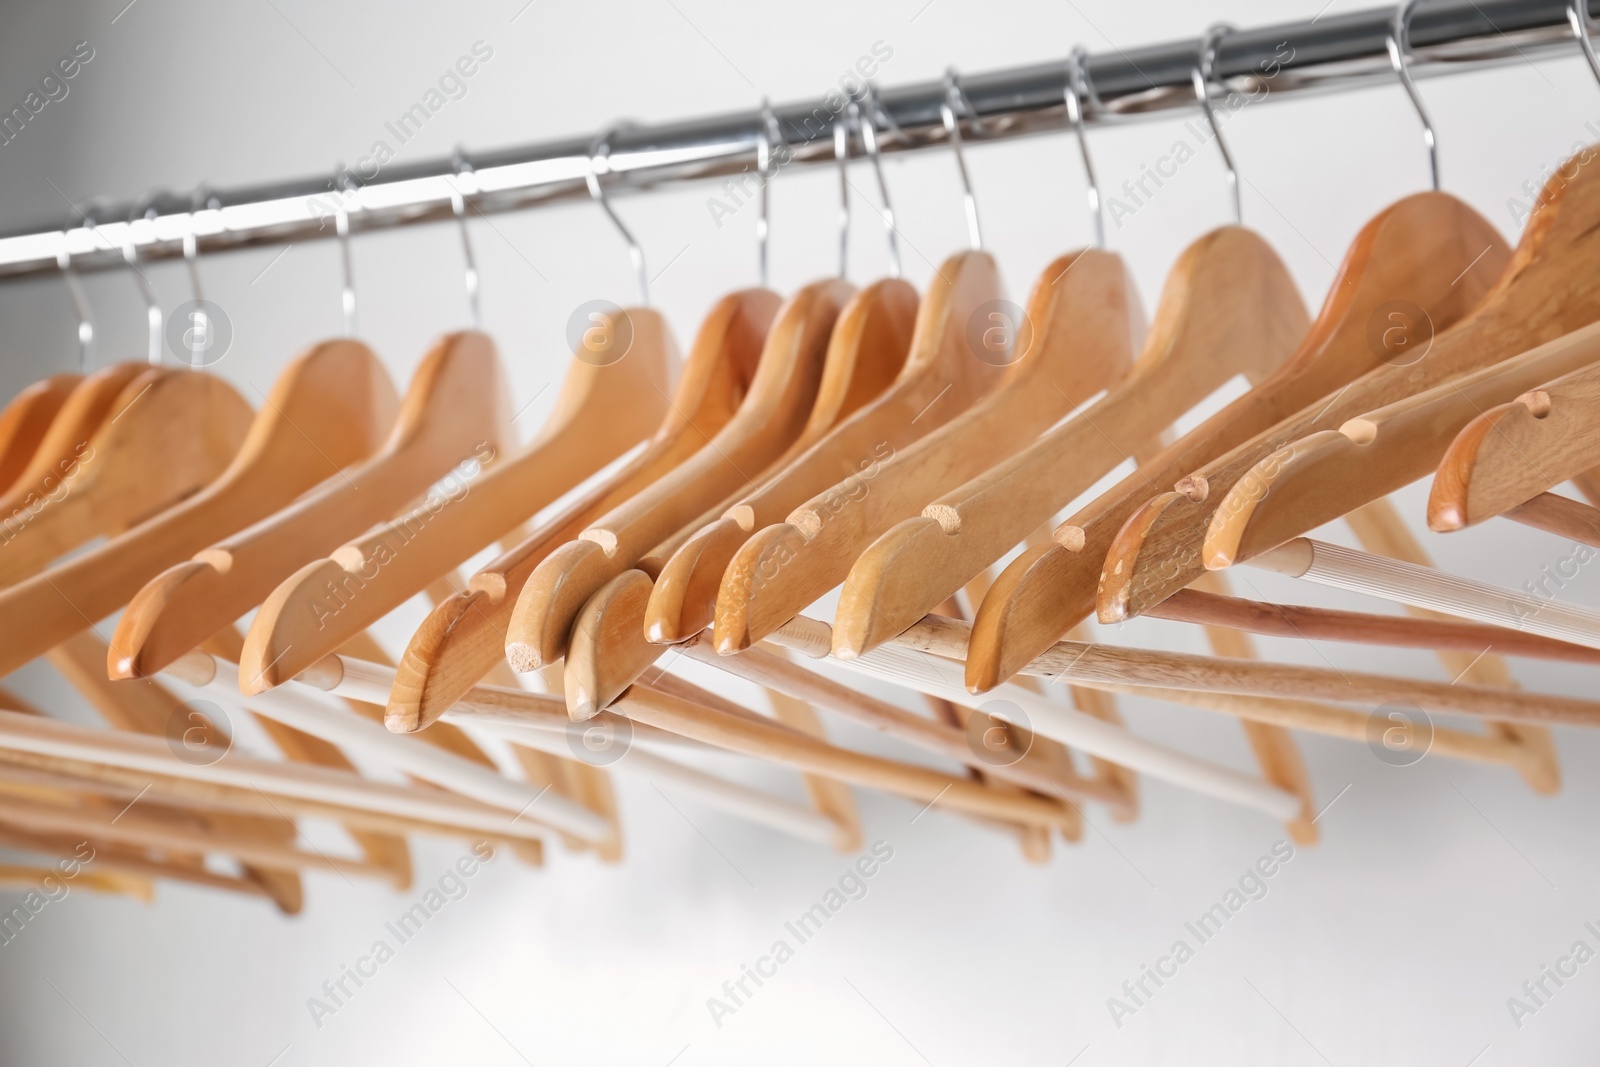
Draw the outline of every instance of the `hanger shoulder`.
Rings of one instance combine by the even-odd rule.
[[[0,561],[0,583],[11,584],[38,572],[56,558],[94,538],[128,528],[195,492],[220,475],[241,446],[252,414],[244,399],[228,384],[209,374],[185,370],[140,375],[124,388],[112,416],[59,472],[58,493],[39,502],[12,536]]]
[[[1428,504],[1429,527],[1437,532],[1456,530],[1503,513],[1600,464],[1600,364],[1590,364],[1478,414],[1462,428],[1439,461]]]
[[[1204,563],[1213,570],[1248,559],[1398,489],[1433,470],[1460,428],[1484,408],[1513,398],[1558,376],[1600,360],[1600,321],[1523,354],[1407,397],[1343,423],[1339,430],[1319,430],[1263,458],[1219,500],[1204,542]]]
[[[747,394],[733,418],[701,449],[655,483],[622,504],[539,564],[521,591],[506,638],[507,656],[518,670],[531,670],[563,656],[572,624],[586,599],[660,542],[739,488],[778,457],[802,430],[816,396],[834,323],[854,289],[837,279],[807,285],[783,306],[763,346],[760,362]]]
[[[1119,257],[1091,249],[1051,263],[1032,290],[1019,355],[1001,383],[981,401],[876,466],[870,485],[843,483],[796,508],[784,523],[767,527],[740,547],[725,576],[716,611],[718,650],[747,647],[845,579],[861,550],[891,525],[1024,446],[1062,414],[1106,386],[1126,366],[1140,340],[1138,302]],[[1010,348],[988,349],[989,319],[981,315],[977,322],[938,322],[941,331],[960,330],[970,360],[1011,361]]]
[[[221,536],[290,501],[328,474],[374,448],[393,409],[393,393],[374,355],[354,342],[339,342],[304,353],[280,376],[225,470],[191,496],[90,550],[0,591],[0,604],[10,604],[0,622],[8,646],[0,650],[0,661],[16,666],[126,604],[150,577]],[[163,390],[183,385],[190,401],[205,405],[205,395],[223,390],[242,404],[225,384],[206,374],[175,371],[133,405],[125,418],[107,428],[117,431],[141,418],[141,406],[148,405],[148,420],[160,420],[169,409]],[[199,640],[233,621],[230,615]],[[101,477],[123,477],[111,469]],[[222,450],[214,447],[209,451],[220,459]],[[218,405],[229,413],[235,404]],[[106,448],[129,447],[114,442]]]
[[[36,382],[23,389],[0,413],[0,493],[10,488],[24,471],[45,438],[50,426],[70,395],[84,378],[79,374],[59,374]]]
[[[1340,393],[1311,405],[1202,468],[1184,487],[1194,500],[1168,495],[1151,504],[1172,512],[1150,524],[1162,541],[1135,583],[1146,604],[1156,602],[1194,577],[1207,524],[1218,500],[1256,463],[1288,443],[1441,382],[1452,375],[1466,373],[1527,350],[1600,318],[1600,282],[1582,264],[1592,261],[1600,241],[1600,177],[1574,166],[1572,180],[1554,179],[1547,186],[1509,265],[1481,303],[1466,317],[1442,332],[1422,330],[1420,340],[1434,335],[1424,357],[1403,349],[1388,354],[1394,363],[1374,369]],[[1170,578],[1153,575],[1161,559],[1183,561]],[[1131,607],[1101,600],[1104,611],[1127,611]]]
[[[1429,192],[1403,198],[1367,223],[1352,244],[1316,320],[1295,352],[1275,371],[1080,510],[1054,532],[1056,544],[1028,549],[1005,569],[975,615],[966,684],[975,692],[985,691],[1011,675],[1093,612],[1098,593],[1105,618],[1126,602],[1145,603],[1138,591],[1149,581],[1142,571],[1195,573],[1201,570],[1197,548],[1187,563],[1160,546],[1159,529],[1151,532],[1151,553],[1142,563],[1136,548],[1160,515],[1159,501],[1180,498],[1170,492],[1149,503],[1152,489],[1171,485],[1237,445],[1379,364],[1382,350],[1370,341],[1371,324],[1387,304],[1430,307],[1435,325],[1442,329],[1469,312],[1499,276],[1510,250],[1490,224],[1463,202],[1445,194]]]
[[[673,642],[686,639],[711,624],[720,585],[736,552],[754,532],[776,522],[817,493],[861,475],[939,423],[937,416],[923,417],[937,404],[941,415],[962,410],[999,378],[1002,367],[972,358],[966,348],[963,323],[970,322],[982,306],[999,298],[999,275],[993,259],[980,251],[954,255],[941,266],[920,305],[908,288],[884,309],[895,316],[913,315],[908,350],[895,381],[716,519],[695,532],[663,565],[647,610],[646,627],[652,641]],[[902,343],[901,331],[895,330],[894,345]]]
[[[908,627],[1005,554],[1059,510],[1167,429],[1178,417],[1237,373],[1262,378],[1291,354],[1304,336],[1309,320],[1285,266],[1261,237],[1240,227],[1224,227],[1191,244],[1170,274],[1148,342],[1127,375],[1084,411],[927,506],[880,536],[857,560],[845,582],[833,632],[837,656],[858,655]],[[1098,341],[1072,328],[1073,343],[1086,347]],[[1113,335],[1097,342],[1116,347],[1122,340]]]
[[[636,347],[625,361],[597,367],[575,358],[567,381],[581,394],[579,402],[566,395],[537,439],[521,453],[492,465],[480,481],[455,496],[436,497],[288,576],[268,594],[251,625],[246,645],[247,674],[262,673],[262,685],[275,686],[299,673],[485,547],[510,534],[521,523],[643,438],[667,415],[667,380],[675,354],[670,347],[655,343]]]

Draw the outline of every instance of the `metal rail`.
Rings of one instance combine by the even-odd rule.
[[[352,233],[452,218],[452,197],[463,196],[470,211],[490,215],[584,195],[594,137],[588,135],[452,158],[377,167],[371,160],[335,174],[121,204],[85,207],[64,230],[65,218],[0,235],[0,277],[55,272],[64,248],[77,271],[120,266],[129,247],[143,260],[181,256],[186,236],[204,253],[334,236],[342,212]],[[1394,9],[1382,8],[1226,33],[1215,54],[1214,75],[1220,86],[1275,101],[1304,94],[1382,85],[1397,88],[1386,47]],[[1440,0],[1417,6],[1409,26],[1415,77],[1484,69],[1556,54],[1580,55],[1563,0]],[[623,126],[612,133],[601,171],[608,194],[643,191],[668,183],[756,172],[764,114],[751,110],[651,126]],[[1197,107],[1191,78],[1202,42],[1193,39],[1086,57],[1083,65],[1094,94],[1085,101],[1085,124],[1124,123]],[[1066,60],[992,72],[962,74],[961,137],[970,144],[1065,130],[1069,64]],[[949,144],[940,113],[947,87],[937,80],[878,92],[877,141],[884,154]],[[848,120],[845,94],[836,91],[825,98],[773,108],[792,163],[802,165],[834,161],[834,125]],[[858,139],[850,138],[850,152],[860,154]]]

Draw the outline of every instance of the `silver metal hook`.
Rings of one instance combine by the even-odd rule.
[[[860,127],[863,145],[867,155],[872,164],[879,190],[882,207],[881,213],[885,224],[889,255],[889,275],[893,278],[901,278],[902,270],[895,220],[883,171],[876,127],[877,116],[881,114],[892,125],[877,98],[876,88],[868,81],[862,94],[868,108],[864,120],[859,106],[853,99],[850,105],[852,116]]]
[[[970,117],[974,131],[978,129],[978,115],[961,88],[957,74],[952,67],[946,71],[944,78],[945,94],[940,106],[941,118],[954,150],[962,183],[969,235],[969,245],[974,251],[983,249],[976,201],[964,156],[961,134],[955,111],[956,106],[962,107]]]
[[[79,344],[79,368],[81,373],[87,375],[93,370],[94,326],[90,307],[80,280],[71,265],[71,255],[68,249],[68,236],[71,226],[70,217],[61,234],[61,241],[57,251],[57,264],[62,273],[79,319],[77,333]],[[92,227],[92,222],[84,215],[86,227]],[[75,208],[73,214],[79,214]]]
[[[1597,54],[1590,35],[1594,25],[1588,14],[1586,0],[1568,0],[1567,11],[1569,23],[1575,36],[1580,43],[1585,57],[1595,78],[1600,82],[1600,58]]]
[[[122,250],[123,257],[129,266],[146,305],[147,325],[147,360],[153,365],[161,364],[161,341],[163,316],[158,297],[151,282],[139,266],[138,250],[134,240],[133,231],[136,220],[151,221],[155,216],[154,202],[158,194],[153,193],[134,206],[128,218]]]
[[[1441,188],[1440,171],[1437,143],[1431,119],[1409,71],[1408,64],[1410,55],[1409,30],[1410,19],[1417,0],[1406,0],[1396,7],[1391,30],[1386,39],[1386,45],[1391,63],[1415,109],[1422,124],[1424,142],[1428,150],[1432,188],[1436,192]],[[1588,48],[1586,39],[1586,53],[1594,63],[1593,52]]]
[[[633,235],[612,207],[604,191],[600,176],[600,168],[603,161],[609,173],[610,138],[623,126],[619,125],[605,131],[596,138],[590,147],[586,182],[592,198],[597,202],[622,235],[628,247],[635,271],[639,298],[642,306],[648,306],[648,276],[642,249]]]
[[[774,113],[768,100],[764,98],[760,112],[758,138],[758,169],[760,180],[760,213],[757,220],[758,265],[760,285],[764,288],[769,285],[770,185],[777,172],[777,166],[773,161],[773,146],[775,141],[785,145]]]
[[[850,149],[850,113],[848,106],[834,119],[833,136],[835,156],[838,164],[840,193],[838,221],[839,256],[839,275],[841,279],[847,277],[850,214],[848,168]]]
[[[455,178],[450,183],[452,209],[458,224],[462,241],[465,265],[465,280],[469,311],[469,322],[472,330],[480,330],[482,323],[479,290],[479,275],[476,265],[468,228],[465,198],[460,187],[460,180],[474,170],[462,150],[458,148],[454,155]]]
[[[215,203],[215,198],[207,195],[203,185],[196,190],[191,199],[188,214],[188,223],[183,237],[182,252],[191,283],[194,301],[198,305],[194,313],[195,329],[185,334],[199,343],[209,336],[209,314],[206,309],[198,266],[198,240],[195,223],[195,217],[202,204],[208,208]],[[202,367],[204,347],[190,347],[190,366]]]
[[[340,249],[342,270],[341,301],[345,336],[352,337],[357,333],[356,298],[353,282],[352,256],[351,252],[349,214],[343,198],[353,194],[354,181],[346,168],[341,165],[336,172],[334,180],[334,194],[336,233]]]
[[[1223,22],[1209,27],[1201,40],[1198,62],[1191,72],[1195,94],[1222,156],[1227,175],[1236,225],[1242,222],[1242,204],[1237,169],[1212,107],[1211,89],[1217,52],[1223,38],[1235,28]]]
[[[1086,66],[1087,51],[1081,46],[1076,46],[1071,53],[1068,62],[1068,83],[1065,89],[1064,96],[1069,122],[1076,132],[1087,183],[1087,200],[1097,248],[1105,248],[1104,223],[1096,175],[1090,158],[1084,119],[1083,96],[1086,91],[1079,86],[1088,86],[1087,92],[1093,92]]]

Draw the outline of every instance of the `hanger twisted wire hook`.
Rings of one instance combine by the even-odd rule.
[[[151,221],[158,216],[154,203],[161,193],[151,193],[134,205],[128,218],[121,250],[124,260],[129,266],[146,306],[147,330],[147,360],[151,365],[161,364],[161,339],[163,323],[163,314],[158,297],[150,280],[140,267],[138,250],[134,237],[134,226],[136,221]]]
[[[345,166],[339,165],[334,176],[334,193],[336,233],[340,249],[342,274],[341,279],[341,303],[345,336],[352,337],[357,333],[356,298],[353,282],[349,213],[344,198],[355,194],[354,180]]]
[[[586,182],[592,198],[596,201],[625,239],[635,271],[637,287],[641,306],[648,306],[648,276],[641,246],[609,202],[600,179],[602,164],[609,173],[610,140],[616,132],[630,124],[618,124],[598,135],[590,146]]]
[[[1600,58],[1596,52],[1591,35],[1594,26],[1587,10],[1586,0],[1568,0],[1567,9],[1568,20],[1573,32],[1579,43],[1590,68],[1596,79],[1600,82]]]
[[[1191,70],[1192,82],[1196,96],[1222,157],[1227,176],[1235,224],[1242,224],[1242,203],[1237,168],[1212,106],[1211,89],[1214,79],[1216,57],[1222,40],[1235,28],[1228,23],[1217,23],[1208,28],[1201,40],[1197,64]]]
[[[462,242],[465,266],[465,283],[468,302],[470,327],[474,330],[480,330],[482,325],[479,278],[468,227],[465,197],[460,187],[462,178],[473,173],[473,169],[463,150],[457,148],[454,154],[454,179],[450,181],[452,211],[457,221]]]
[[[1087,52],[1081,45],[1073,48],[1068,60],[1068,80],[1064,93],[1068,121],[1076,133],[1086,179],[1087,201],[1097,248],[1105,248],[1104,221],[1098,184],[1088,148],[1083,97],[1094,93],[1086,66]]]
[[[79,346],[79,372],[86,375],[93,370],[93,351],[95,332],[90,306],[80,280],[72,267],[68,241],[72,220],[70,215],[61,232],[61,241],[57,250],[57,263],[62,274],[79,319],[77,331]],[[87,216],[83,216],[86,229],[92,229],[92,223]],[[73,215],[82,215],[74,206]]]
[[[1386,38],[1386,46],[1392,66],[1413,105],[1422,124],[1424,141],[1429,157],[1431,188],[1437,192],[1441,187],[1438,148],[1432,121],[1409,70],[1410,49],[1409,25],[1417,0],[1405,0],[1396,7],[1390,31]],[[1586,53],[1592,57],[1593,53],[1586,48]]]
[[[876,126],[878,116],[883,116],[887,125],[894,129],[893,122],[881,106],[875,86],[868,80],[863,91],[863,99],[867,107],[864,120],[859,105],[852,99],[851,104],[852,113],[860,128],[863,146],[872,164],[882,203],[881,213],[886,229],[889,257],[889,275],[893,278],[901,278],[902,270],[895,220],[883,171]]]
[[[968,115],[975,133],[979,129],[977,113],[961,87],[957,72],[951,67],[944,75],[944,97],[940,105],[941,118],[955,154],[962,183],[970,246],[974,250],[982,250],[981,230],[975,196],[964,156],[960,126],[955,109],[960,106]]]
[[[760,207],[757,222],[757,241],[759,276],[760,285],[765,289],[769,284],[770,192],[771,181],[775,178],[777,168],[773,161],[774,156],[773,147],[775,141],[783,143],[775,115],[767,98],[763,98],[758,123],[757,164],[760,183]]]

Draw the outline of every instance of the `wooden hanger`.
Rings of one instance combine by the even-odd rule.
[[[205,486],[221,473],[241,445],[251,417],[250,407],[232,387],[215,376],[197,371],[146,369],[124,387],[113,405],[114,411],[65,468],[55,470],[56,494],[42,480],[34,490],[42,500],[10,538],[0,559],[0,584],[11,584],[35,573],[61,555],[89,541],[131,526]],[[30,481],[29,471],[13,490],[14,494]],[[43,446],[35,460],[45,458]]]
[[[83,380],[83,376],[76,374],[60,374],[33,383],[16,395],[0,414],[0,492],[7,490],[16,482],[42,443],[52,423],[69,396]]]
[[[1439,461],[1428,501],[1428,527],[1439,532],[1454,531],[1504,513],[1600,465],[1600,365],[1591,364],[1478,414],[1462,428]]]
[[[528,671],[564,656],[571,627],[584,602],[608,581],[631,567],[643,554],[743,486],[784,452],[804,428],[817,394],[833,325],[855,289],[842,279],[830,279],[805,286],[785,303],[770,331],[749,389],[733,418],[692,457],[599,520],[575,540],[556,549],[537,566],[520,593],[506,636],[506,656],[517,670]]]
[[[1093,612],[1102,565],[1118,532],[1156,487],[1167,486],[1223,451],[1354,378],[1379,360],[1367,337],[1367,324],[1384,302],[1400,299],[1428,308],[1440,326],[1465,314],[1487,288],[1510,252],[1491,226],[1463,202],[1446,194],[1429,192],[1403,198],[1366,224],[1344,257],[1337,281],[1301,345],[1278,369],[1083,508],[1057,529],[1055,544],[1027,549],[1007,566],[976,612],[966,674],[969,688],[980,693],[1006,679]],[[1132,561],[1121,571],[1107,564],[1102,597],[1111,606],[1131,595],[1124,576]]]
[[[754,644],[843,580],[865,544],[899,520],[1023,446],[1063,414],[1109,384],[1126,367],[1142,338],[1142,311],[1120,258],[1093,248],[1058,259],[1045,270],[1029,299],[1027,343],[999,384],[979,404],[875,466],[871,481],[847,480],[792,511],[787,520],[755,532],[736,553],[719,588],[714,631],[718,652],[731,653]],[[968,358],[1009,360],[1012,353],[971,351]]]
[[[535,567],[555,548],[578,536],[591,523],[674,468],[706,443],[732,418],[754,375],[766,334],[781,302],[777,294],[758,289],[735,292],[717,303],[702,323],[662,426],[641,453],[517,545],[478,571],[464,592],[439,604],[413,635],[399,664],[387,711],[389,728],[410,733],[429,724],[503,658],[506,631],[517,596]],[[632,309],[634,344],[672,344],[659,313],[646,309]],[[282,681],[269,669],[262,676],[264,682]]]
[[[967,325],[984,305],[1000,298],[999,272],[991,256],[981,252],[964,252],[948,258],[936,274],[915,317],[910,351],[894,383],[722,515],[696,532],[662,565],[646,609],[645,632],[653,643],[676,643],[697,634],[713,621],[717,592],[734,554],[754,532],[778,521],[810,498],[845,479],[855,477],[940,424],[940,418],[928,414],[937,401],[940,416],[963,410],[999,378],[1001,366],[971,357],[966,338]],[[905,294],[915,308],[915,294]]]
[[[516,455],[497,459],[463,494],[420,505],[320,560],[313,551],[293,551],[298,539],[249,535],[225,540],[152,580],[128,606],[112,642],[119,660],[112,665],[114,676],[152,674],[193,648],[224,619],[261,605],[251,627],[252,641],[282,677],[289,677],[357,634],[483,548],[508,535],[516,526],[632,445],[658,422],[665,405],[669,352],[659,346],[641,345],[624,359],[603,365],[581,356],[572,360],[553,413],[536,438]],[[328,532],[317,522],[319,543],[329,546],[362,528],[353,524]],[[483,418],[482,404],[466,414]]]
[[[1574,178],[1552,180],[1542,194],[1543,209],[1533,215],[1509,265],[1488,295],[1468,316],[1434,337],[1425,357],[1411,365],[1380,366],[1329,398],[1315,403],[1205,465],[1180,484],[1180,492],[1161,497],[1160,539],[1147,550],[1129,552],[1124,545],[1107,558],[1106,573],[1122,575],[1130,590],[1126,598],[1101,597],[1106,622],[1130,616],[1187,584],[1203,567],[1202,549],[1208,521],[1221,500],[1260,460],[1302,437],[1435,385],[1449,377],[1493,364],[1600,318],[1600,283],[1587,268],[1600,246],[1600,176],[1573,164]],[[1142,541],[1150,542],[1152,531],[1146,523],[1153,505],[1135,521],[1144,527]]]
[[[1461,428],[1483,409],[1507,401],[1558,376],[1600,361],[1600,322],[1593,322],[1567,335],[1496,363],[1402,398],[1344,422],[1340,428],[1316,431],[1263,458],[1219,500],[1204,541],[1204,563],[1216,570],[1250,558],[1404,486],[1433,470]],[[1486,343],[1472,332],[1459,335],[1450,332],[1435,343],[1445,347],[1453,335],[1482,349]],[[1591,314],[1600,320],[1600,287],[1597,283]]]
[[[86,456],[90,439],[115,411],[113,406],[128,384],[144,375],[147,379],[167,373],[164,369],[145,363],[124,362],[105,368],[82,379],[71,391],[23,467],[0,496],[0,515],[14,522],[59,492],[64,472],[76,472],[78,462]]]
[[[821,385],[806,425],[781,456],[754,476],[757,493],[845,419],[876,397],[907,360],[916,306],[915,293],[907,283],[886,279],[855,293],[843,307],[826,341]],[[656,577],[687,541],[729,509],[733,501],[727,501],[682,527],[639,559],[636,567],[612,579],[587,601],[575,621],[564,663],[563,688],[575,719],[584,719],[605,707],[666,650],[646,640],[646,609]],[[740,486],[733,499],[749,496],[750,490]],[[704,604],[708,622],[711,604]]]
[[[373,452],[392,420],[395,407],[394,391],[376,357],[361,343],[343,339],[316,346],[297,358],[279,377],[225,471],[196,494],[89,551],[0,591],[0,674],[12,670],[123,606],[160,568],[289,503],[319,482]],[[141,405],[153,405],[160,383],[109,431],[135,420]],[[163,380],[199,382],[199,373],[183,370]],[[113,669],[113,677],[129,677],[130,671]]]
[[[1264,378],[1303,338],[1309,321],[1287,268],[1261,237],[1242,227],[1228,226],[1211,232],[1187,248],[1169,275],[1150,335],[1128,374],[1085,410],[923,508],[920,516],[904,520],[878,537],[856,561],[845,580],[834,625],[835,654],[843,658],[859,654],[903,630],[1021,542],[1025,536],[1166,429],[1183,413],[1241,371]],[[1077,332],[1066,322],[1049,324],[1066,333],[1059,343],[1042,336],[1043,344],[1079,344]]]

